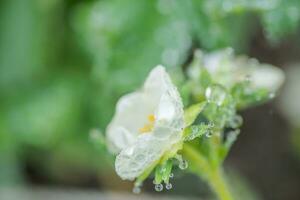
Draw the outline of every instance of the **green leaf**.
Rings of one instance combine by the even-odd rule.
[[[155,179],[154,180],[155,184],[159,184],[160,183],[163,181],[163,177],[162,170],[161,166],[157,166],[155,170]]]
[[[195,120],[199,114],[203,109],[206,104],[206,102],[200,102],[202,103],[195,104],[187,108],[184,113],[184,118],[186,126],[187,127],[191,125]]]
[[[199,125],[194,125],[187,127],[184,131],[184,140],[186,141],[190,141],[198,137],[200,137],[208,132],[210,128],[209,125],[202,123]]]

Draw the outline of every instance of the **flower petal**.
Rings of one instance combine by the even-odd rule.
[[[159,140],[151,134],[143,134],[138,137],[136,142],[131,146],[121,151],[121,153],[117,156],[115,164],[116,172],[122,179],[127,180],[132,180],[140,175],[149,167],[163,155],[164,149],[166,147],[165,140]]]
[[[270,65],[265,64],[260,67],[258,67],[254,70],[252,71],[251,75],[251,79],[254,86],[255,87],[259,88],[263,88],[267,89],[271,92],[275,92],[283,83],[285,78],[283,73],[281,69],[274,67]]]
[[[174,130],[180,131],[184,126],[184,114],[182,101],[177,89],[172,85],[170,83],[162,95],[158,106],[156,112],[157,121],[156,126],[157,127],[161,126],[166,127],[172,128]]]
[[[148,114],[153,113],[153,106],[148,106],[148,100],[149,102],[148,96],[141,92],[135,92],[124,96],[118,101],[115,114],[111,122],[108,126],[106,132],[109,145],[110,149],[113,153],[117,153],[123,149],[123,148],[127,147],[133,143],[138,135],[138,129],[142,127],[146,123]]]
[[[171,134],[175,133],[179,131],[184,127],[183,106],[181,98],[175,86],[172,82],[168,74],[163,66],[159,65],[152,70],[144,85],[144,89],[146,93],[150,94],[153,99],[157,102],[157,106],[155,113],[156,121],[154,129],[154,134],[160,134],[161,136],[165,134]],[[160,131],[163,129],[160,127],[164,127],[170,129],[169,131]]]

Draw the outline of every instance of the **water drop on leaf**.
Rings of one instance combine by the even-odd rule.
[[[169,178],[173,178],[174,176],[174,174],[172,173],[170,173]]]
[[[204,135],[209,138],[212,136],[212,132],[210,131],[206,131],[208,132]]]
[[[209,122],[208,124],[208,128],[213,128],[214,127],[214,123],[213,122]]]
[[[222,86],[218,85],[213,85],[206,88],[205,94],[206,98],[209,103],[215,103],[219,106],[221,106],[223,103],[225,99],[227,94],[225,89]]]
[[[184,160],[181,160],[179,164],[179,168],[183,170],[187,169],[188,165],[188,162]]]

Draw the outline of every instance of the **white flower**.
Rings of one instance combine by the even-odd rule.
[[[111,151],[118,154],[115,164],[117,174],[123,179],[132,180],[139,176],[147,169],[157,162],[167,153],[172,151],[173,145],[179,144],[182,139],[182,131],[184,127],[183,106],[181,98],[176,88],[171,81],[164,67],[158,65],[150,73],[142,88],[138,91],[125,95],[118,101],[115,114],[111,122],[107,128],[107,138]]]
[[[251,85],[255,88],[266,89],[270,92],[275,92],[283,84],[284,80],[284,74],[281,69],[268,64],[261,64],[255,59],[244,56],[235,56],[232,49],[228,48],[229,49],[222,50],[207,54],[204,54],[199,50],[195,52],[195,55],[200,62],[190,68],[189,76],[194,79],[198,79],[200,74],[199,65],[206,68],[208,71],[218,83],[223,85],[227,87],[230,87],[236,83],[249,79]]]

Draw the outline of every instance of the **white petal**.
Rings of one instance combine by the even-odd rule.
[[[122,149],[127,147],[132,144],[136,139],[136,135],[135,137],[134,132],[130,132],[125,128],[121,126],[114,126],[112,124],[107,132],[107,141],[109,149],[112,153],[117,153],[121,151]]]
[[[165,69],[162,65],[159,65],[152,69],[147,78],[144,84],[144,91],[145,89],[148,94],[148,92],[153,93],[159,96],[156,97],[159,98],[159,97],[165,89],[166,79],[168,79],[169,78],[167,73]]]
[[[161,98],[155,114],[157,119],[154,130],[154,134],[159,136],[162,137],[163,135],[174,134],[180,134],[184,127],[183,109],[183,105],[180,97],[175,87],[170,86],[162,96]],[[164,130],[169,128],[169,133],[166,131],[161,131]]]
[[[175,86],[172,82],[164,67],[159,65],[152,70],[150,74],[145,83],[144,88],[147,93],[151,94],[151,98],[154,98],[157,102],[157,107],[155,113],[156,121],[154,129],[154,134],[160,134],[162,135],[167,134],[172,134],[179,131],[184,127],[183,110],[183,106],[181,98]],[[156,131],[156,129],[162,130],[160,127],[166,127],[170,129],[170,131]]]
[[[110,145],[110,149],[113,153],[117,153],[123,149],[134,143],[138,134],[138,129],[144,126],[147,121],[147,116],[152,113],[153,113],[154,107],[149,104],[149,97],[141,92],[135,92],[124,96],[118,101],[116,108],[115,114],[111,122],[108,126],[106,132],[108,141]]]
[[[116,172],[122,179],[127,180],[132,180],[140,175],[149,167],[162,156],[166,146],[166,140],[159,140],[151,134],[144,134],[139,136],[136,142],[131,146],[121,151],[121,153],[117,156],[115,164]]]
[[[221,50],[208,54],[204,57],[204,65],[209,72],[213,74],[218,74],[222,72],[227,72],[231,70],[235,66],[230,62],[232,62],[234,58],[233,49],[231,48],[227,48],[222,50]]]
[[[276,91],[282,85],[284,81],[284,75],[282,71],[278,68],[274,67],[270,65],[263,65],[259,67],[258,67],[254,70],[253,71],[251,75],[251,80],[254,86],[258,88],[263,88],[267,89],[272,92]]]

